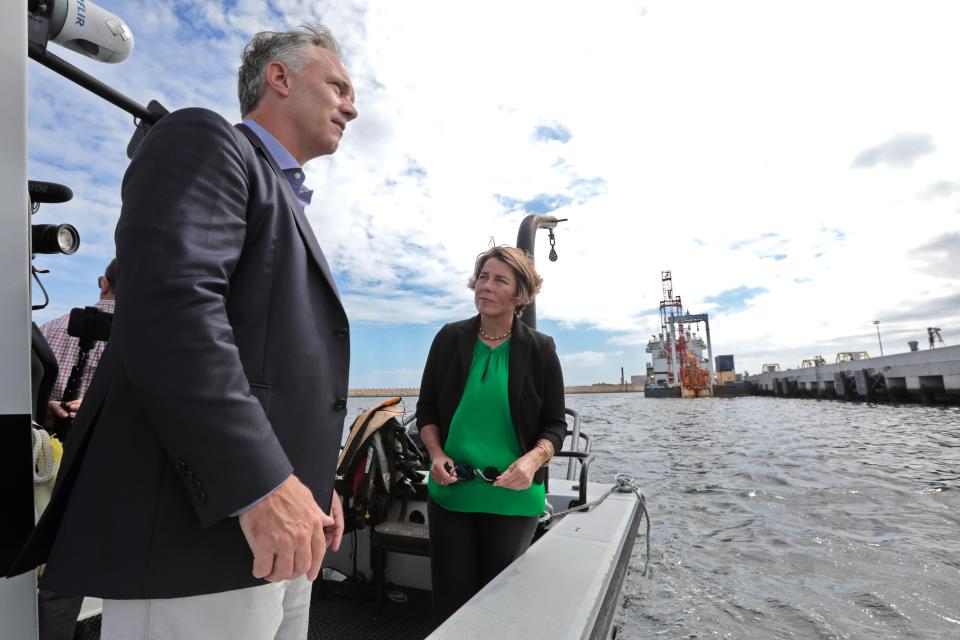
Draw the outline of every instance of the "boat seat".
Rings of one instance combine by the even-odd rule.
[[[391,521],[384,521],[374,527],[373,542],[374,546],[397,552],[425,556],[429,556],[429,534],[428,525],[420,523]]]
[[[378,614],[382,612],[385,590],[385,577],[386,561],[388,552],[400,553],[425,557],[429,557],[429,530],[427,524],[387,520],[374,526],[371,533],[371,561],[376,590]]]

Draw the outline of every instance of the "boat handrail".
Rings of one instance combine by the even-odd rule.
[[[571,437],[571,450],[574,452],[580,452],[579,442],[582,437],[585,442],[583,452],[589,453],[591,446],[589,437],[585,434],[581,434],[581,419],[579,413],[575,410],[568,407],[565,410],[565,414],[572,416],[574,421],[572,430],[568,430],[567,435]],[[575,457],[571,457],[568,464],[566,479],[571,481],[576,479],[575,466]]]
[[[571,466],[577,459],[580,463],[580,470],[578,483],[572,487],[579,492],[578,500],[571,501],[569,508],[586,504],[587,500],[587,489],[589,468],[594,459],[594,455],[588,452],[570,451],[561,451],[554,454],[558,457],[566,457],[571,458],[570,462]]]

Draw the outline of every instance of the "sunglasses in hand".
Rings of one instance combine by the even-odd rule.
[[[452,474],[456,472],[457,478],[457,482],[467,482],[478,478],[489,483],[493,483],[501,473],[495,466],[487,466],[482,469],[478,469],[464,463],[457,463],[452,466],[448,462],[444,464],[445,471]]]

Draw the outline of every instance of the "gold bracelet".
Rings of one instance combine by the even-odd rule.
[[[535,446],[545,452],[547,456],[547,463],[554,455],[553,450],[552,452],[553,447],[542,441],[538,441]]]

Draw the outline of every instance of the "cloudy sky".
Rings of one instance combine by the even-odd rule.
[[[885,353],[905,351],[907,339],[926,343],[926,326],[940,326],[948,345],[960,341],[960,95],[955,76],[960,53],[960,2],[755,1],[425,2],[175,1],[105,0],[100,4],[128,21],[137,41],[133,55],[120,65],[97,64],[55,46],[53,50],[143,104],[154,98],[169,109],[205,106],[236,122],[235,74],[243,44],[258,30],[291,28],[304,21],[323,21],[339,36],[357,92],[360,116],[348,129],[338,154],[307,164],[308,184],[317,191],[307,214],[336,273],[352,323],[352,387],[418,385],[427,348],[439,325],[473,314],[471,294],[465,285],[474,257],[492,242],[514,244],[518,225],[529,212],[569,218],[557,231],[558,262],[548,262],[546,235],[539,236],[536,259],[546,282],[538,302],[539,328],[555,336],[568,384],[589,384],[645,372],[647,339],[657,330],[662,270],[672,270],[675,290],[692,313],[710,313],[714,354],[734,354],[738,370],[757,371],[765,361],[796,367],[802,358],[851,350],[879,351],[873,321],[879,319]],[[71,222],[82,232],[78,255],[38,257],[53,303],[36,318],[46,320],[96,299],[96,277],[110,258],[132,118],[32,61],[30,65],[30,177],[69,184],[77,196],[67,205],[44,205],[34,222]]]

